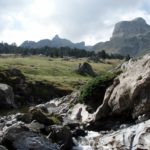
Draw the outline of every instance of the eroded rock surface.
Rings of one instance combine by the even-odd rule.
[[[75,150],[83,149],[94,150],[114,150],[112,149],[119,150],[149,150],[150,148],[150,120],[147,121],[127,128],[126,127],[123,129],[119,129],[116,131],[104,131],[97,133],[99,132],[92,132],[90,131],[86,137],[81,137],[78,144],[72,149]]]
[[[8,86],[10,85],[4,84],[0,84],[0,108],[11,108],[15,107],[14,96],[13,90],[12,87]]]
[[[110,86],[107,90],[104,98],[103,103],[97,110],[95,114],[95,120],[98,120],[105,117],[110,116],[118,115],[122,117],[130,116],[130,114],[133,119],[137,119],[139,116],[144,115],[148,118],[149,117],[150,107],[150,91],[149,93],[150,85],[150,55],[145,55],[144,57],[140,59],[134,60],[131,59],[128,63],[124,64],[124,67],[125,71],[115,79],[113,85]]]

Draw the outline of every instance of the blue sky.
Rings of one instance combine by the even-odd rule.
[[[19,45],[25,40],[32,40],[37,41],[41,39],[50,39],[57,34],[61,37],[69,39],[75,42],[85,41],[87,46],[95,43],[108,40],[111,36],[114,26],[118,21],[127,20],[131,20],[137,17],[143,17],[150,25],[150,0],[95,0],[12,0],[0,0],[0,41],[11,43],[15,42]]]

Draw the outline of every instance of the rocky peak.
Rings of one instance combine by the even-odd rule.
[[[122,21],[116,24],[113,32],[112,38],[126,38],[135,36],[143,34],[150,32],[150,27],[143,18],[139,17],[137,18],[136,18],[130,21]]]
[[[60,39],[59,35],[55,35],[53,39],[52,38],[53,41],[60,40]]]
[[[141,17],[136,17],[138,18],[133,19],[133,21],[143,24],[147,24],[145,20]]]

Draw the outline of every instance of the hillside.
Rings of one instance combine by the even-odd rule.
[[[29,80],[33,82],[38,81],[46,82],[46,83],[54,85],[55,87],[59,87],[59,88],[72,90],[78,88],[86,82],[92,79],[92,77],[88,76],[84,76],[80,75],[75,72],[75,68],[76,70],[80,64],[87,61],[87,59],[86,58],[78,59],[73,58],[69,59],[57,58],[53,58],[42,56],[32,56],[24,57],[13,55],[2,55],[0,58],[0,70],[8,69],[11,68],[15,68],[21,70],[28,79]],[[115,66],[121,61],[119,60],[107,60],[104,62],[95,63],[91,61],[90,64],[93,68],[96,73],[99,74],[105,71],[110,69]]]
[[[99,51],[104,50],[109,53],[118,53],[124,55],[128,55],[135,56],[142,55],[146,53],[150,52],[150,27],[143,18],[135,18],[134,20],[128,21],[122,21],[116,24],[114,28],[114,30],[112,36],[109,41],[105,42],[100,42],[93,46],[93,48],[95,51]]]

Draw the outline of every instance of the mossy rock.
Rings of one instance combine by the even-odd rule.
[[[42,110],[38,108],[34,108],[29,111],[32,115],[32,120],[36,120],[36,121],[45,125],[48,125],[61,124],[61,120],[59,119],[60,118],[54,115],[50,115],[42,111]]]
[[[82,103],[84,103],[88,105],[90,109],[91,112],[93,108],[93,111],[100,105],[102,104],[106,89],[113,83],[113,79],[118,75],[115,73],[106,73],[102,75],[95,78],[89,82],[82,88],[80,93],[79,100]]]

